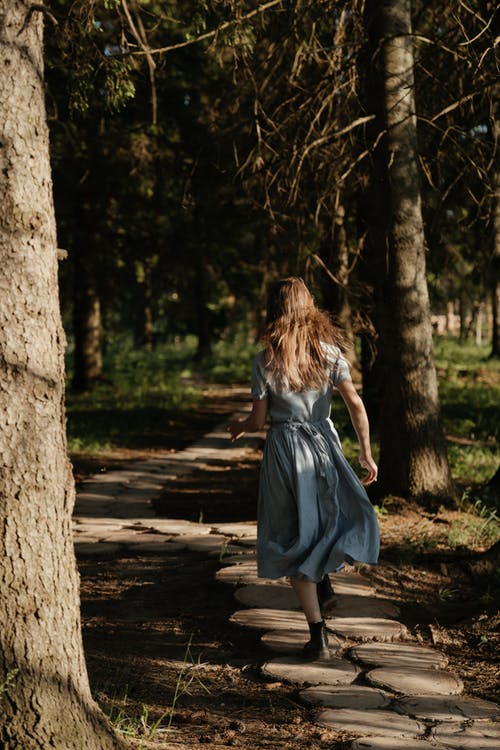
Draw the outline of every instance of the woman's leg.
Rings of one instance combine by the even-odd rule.
[[[315,583],[296,578],[291,578],[290,581],[305,615],[308,623],[314,623],[322,620],[317,590],[317,584]]]
[[[311,637],[308,643],[304,646],[303,653],[304,658],[310,660],[329,659],[328,639],[324,621],[321,614],[316,583],[295,578],[291,578],[290,580],[307,620]]]

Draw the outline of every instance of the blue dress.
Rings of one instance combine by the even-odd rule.
[[[318,583],[326,573],[341,569],[345,562],[377,563],[379,549],[379,530],[374,510],[363,486],[343,455],[339,438],[330,418],[332,387],[351,379],[348,364],[338,348],[325,344],[329,365],[329,380],[322,389],[294,392],[276,387],[265,367],[263,351],[255,357],[252,372],[252,399],[257,400],[267,399],[270,427],[265,444],[259,484],[257,556],[259,577],[274,579],[288,576]]]

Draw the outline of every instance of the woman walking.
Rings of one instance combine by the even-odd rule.
[[[255,357],[252,373],[252,411],[248,417],[232,420],[227,427],[233,441],[245,433],[262,429],[269,416],[270,426],[264,450],[259,489],[257,558],[259,577],[274,579],[289,577],[309,625],[310,639],[303,649],[303,657],[309,660],[329,658],[328,639],[322,612],[334,596],[327,573],[340,570],[346,562],[377,563],[379,547],[378,525],[373,508],[361,483],[343,455],[339,439],[330,417],[332,389],[338,389],[347,407],[360,445],[359,461],[366,474],[362,484],[376,482],[377,468],[371,453],[368,421],[365,408],[352,383],[348,365],[339,348],[340,334],[327,315],[319,310],[303,281],[292,277],[276,282],[271,289],[268,300],[266,329],[264,337],[265,349]]]

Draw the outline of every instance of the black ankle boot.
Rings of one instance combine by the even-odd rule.
[[[311,637],[308,643],[304,646],[302,654],[303,658],[309,661],[324,660],[328,659],[330,656],[328,645],[328,637],[324,621],[323,620],[313,623],[308,623]]]
[[[320,605],[321,611],[325,610],[332,606],[335,602],[336,596],[332,587],[327,573],[323,578],[317,585],[318,600]]]

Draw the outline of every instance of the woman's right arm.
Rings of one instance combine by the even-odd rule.
[[[359,464],[368,472],[366,476],[363,480],[363,484],[367,485],[377,481],[378,469],[371,452],[369,423],[365,407],[353,384],[350,380],[342,380],[336,387],[343,399],[349,412],[352,423],[357,435],[360,447]]]

